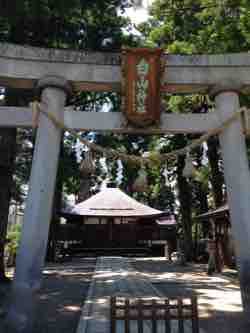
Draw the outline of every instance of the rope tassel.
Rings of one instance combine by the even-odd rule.
[[[82,160],[80,168],[82,172],[86,174],[87,175],[93,173],[95,168],[93,158],[92,160],[92,155],[90,151],[86,151],[88,152],[85,152],[85,158]]]
[[[138,173],[138,175],[133,185],[133,190],[137,192],[146,192],[148,188],[147,171],[146,173],[145,167],[141,167],[141,168]]]
[[[185,161],[185,165],[183,171],[183,176],[187,178],[191,178],[194,174],[195,173],[195,169],[193,165],[192,156],[191,157],[189,150],[186,155]]]

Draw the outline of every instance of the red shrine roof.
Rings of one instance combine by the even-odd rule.
[[[88,199],[78,204],[73,207],[69,214],[79,215],[91,217],[159,217],[165,214],[164,212],[150,207],[141,203],[129,196],[118,188],[106,188],[101,191]]]

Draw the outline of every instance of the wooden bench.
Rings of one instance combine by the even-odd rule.
[[[197,298],[194,296],[190,298],[174,298],[176,299],[162,298],[153,299],[145,298],[126,298],[113,296],[110,300],[110,333],[117,333],[117,327],[118,321],[122,321],[123,329],[119,324],[119,331],[123,331],[125,333],[130,333],[135,331],[135,326],[131,330],[132,323],[137,322],[137,329],[138,333],[142,333],[145,332],[145,326],[148,325],[150,332],[157,333],[159,328],[161,327],[161,332],[168,333],[174,332],[173,331],[172,321],[177,321],[179,325],[175,325],[174,328],[178,327],[178,333],[188,332],[184,330],[184,321],[191,321],[192,333],[199,333]]]

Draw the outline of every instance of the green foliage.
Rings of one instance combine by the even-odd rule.
[[[151,8],[151,18],[140,26],[140,30],[149,45],[163,47],[167,52],[172,53],[190,54],[193,53],[215,53],[238,52],[248,51],[250,46],[249,32],[250,2],[245,0],[178,0],[174,1],[170,0],[155,0]],[[188,112],[195,113],[212,111],[214,105],[199,96],[175,96],[167,97],[165,103],[167,107],[167,112],[184,113]],[[189,182],[193,187],[192,192],[195,193],[199,184],[198,188],[208,194],[211,187],[210,180],[211,182],[210,170],[208,166],[199,164],[195,179]],[[193,136],[186,136],[178,135],[161,139],[162,150],[167,151],[183,147]],[[244,104],[249,104],[249,100],[244,97]],[[175,169],[175,164],[171,162],[171,167]],[[174,180],[175,175],[175,171],[171,171]],[[207,105],[203,109],[204,101]],[[199,196],[195,195],[197,201]]]
[[[178,0],[174,1],[170,0],[155,0],[151,8],[151,18],[146,22],[140,25],[140,30],[146,40],[147,45],[162,47],[169,53],[187,54],[243,52],[249,50],[250,46],[249,32],[250,32],[249,20],[250,16],[250,2],[245,0]],[[220,179],[219,175],[211,174],[211,169],[208,163],[206,147],[202,147],[193,153],[194,161],[197,168],[195,178],[184,182],[182,175],[182,168],[185,164],[174,161],[167,164],[168,172],[171,183],[177,185],[177,197],[180,201],[180,209],[182,225],[184,229],[185,233],[191,233],[189,224],[192,216],[208,210],[208,201],[211,195],[211,185]],[[167,96],[164,102],[167,112],[182,113],[199,113],[213,111],[213,104],[206,97],[194,96]],[[197,137],[188,135],[174,135],[155,140],[155,146],[161,146],[160,151],[165,152],[184,147],[191,140]],[[192,206],[192,210],[187,214],[188,208],[184,205],[189,201]],[[248,104],[249,100],[245,98],[244,102]],[[219,165],[216,172],[220,169]],[[185,239],[187,242],[192,240]]]
[[[22,226],[20,224],[16,224],[11,227],[7,234],[7,238],[8,242],[6,248],[6,252],[8,253],[8,257],[14,259],[16,255],[18,247],[20,242],[21,230]]]
[[[155,0],[151,9],[152,19],[142,25],[141,30],[152,44],[160,46],[164,48],[171,53],[214,53],[237,52],[248,51],[250,40],[249,30],[250,2],[246,0],[184,0],[180,1],[164,0]]]
[[[207,191],[209,186],[209,179],[211,170],[210,169],[208,165],[204,165],[200,167],[199,168],[195,173],[194,180],[198,182],[202,185],[203,189]]]
[[[127,25],[127,21],[118,14],[118,8],[122,12],[128,4],[128,0],[100,0],[96,1],[84,0],[58,0],[54,1],[44,0],[14,0],[6,2],[1,6],[0,21],[0,40],[5,41],[36,46],[69,48],[80,49],[80,48],[96,50],[101,49],[120,48],[122,37],[122,32],[121,28]]]

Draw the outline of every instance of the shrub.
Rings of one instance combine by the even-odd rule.
[[[21,230],[22,226],[20,224],[16,224],[16,225],[11,226],[7,234],[7,243],[6,247],[7,265],[10,266],[11,266],[15,264],[15,261],[16,255],[20,240]]]

